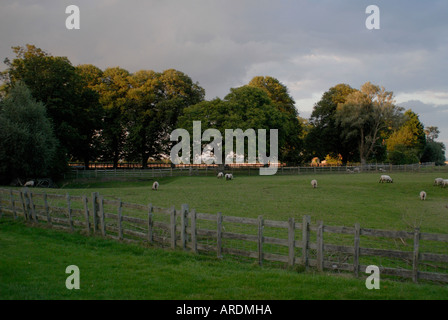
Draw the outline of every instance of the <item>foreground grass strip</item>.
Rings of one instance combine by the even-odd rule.
[[[380,290],[367,290],[365,286],[366,274],[357,279],[347,276],[338,276],[278,269],[266,267],[262,268],[250,263],[237,263],[233,260],[221,260],[208,256],[121,243],[96,237],[90,237],[37,227],[28,226],[21,222],[0,219],[0,299],[43,299],[47,300],[82,299],[114,300],[119,299],[174,300],[197,300],[201,299],[244,300],[259,299],[263,300],[344,299],[448,299],[448,287],[434,284],[413,284],[408,282],[382,281]],[[64,272],[68,265],[77,265],[80,270],[80,290],[68,290],[64,284],[69,275]]]

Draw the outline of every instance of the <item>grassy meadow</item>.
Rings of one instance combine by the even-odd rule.
[[[433,186],[433,181],[441,173],[399,173],[391,174],[394,180],[393,184],[379,182],[379,174],[363,173],[361,174],[329,174],[282,176],[236,176],[233,181],[220,180],[215,177],[173,177],[157,178],[160,184],[159,191],[151,191],[153,180],[140,181],[132,180],[125,181],[89,180],[69,183],[54,192],[78,195],[89,195],[95,190],[108,199],[120,199],[125,202],[144,204],[151,203],[158,206],[167,208],[173,206],[179,209],[182,204],[188,204],[190,208],[203,213],[215,213],[220,212],[224,215],[256,218],[261,214],[265,219],[287,221],[291,216],[300,222],[303,215],[310,215],[313,223],[322,219],[325,224],[339,226],[352,226],[356,223],[360,223],[361,227],[394,230],[413,230],[414,226],[420,226],[423,232],[448,233],[448,188]],[[418,194],[423,190],[427,191],[428,196],[426,201],[421,201]],[[310,183],[312,179],[318,179],[318,188],[313,190]]]
[[[91,237],[43,228],[31,228],[21,221],[15,222],[9,219],[0,219],[0,299],[146,299],[191,300],[214,299],[278,299],[291,300],[314,299],[448,299],[448,286],[437,284],[382,280],[380,290],[367,290],[365,284],[366,274],[356,278],[349,274],[332,274],[266,266],[260,267],[254,262],[240,262],[236,259],[217,259],[214,255],[202,253],[197,255],[179,250],[170,250],[144,245],[125,244],[95,236]],[[432,186],[435,177],[448,175],[429,173],[393,173],[394,184],[378,184],[379,174],[363,173],[358,174],[331,174],[280,176],[236,176],[233,181],[219,180],[215,177],[174,177],[158,178],[160,185],[159,191],[151,191],[153,180],[89,180],[68,182],[60,189],[35,189],[34,192],[67,193],[74,195],[87,195],[97,192],[109,199],[120,199],[125,202],[144,204],[151,203],[161,207],[180,206],[185,203],[198,212],[209,213],[221,212],[225,215],[257,218],[261,214],[265,219],[287,221],[291,216],[300,222],[303,215],[310,215],[312,224],[321,219],[326,225],[349,226],[360,223],[361,227],[391,230],[411,230],[418,225],[423,232],[448,233],[448,189]],[[81,269],[81,290],[66,290],[65,285],[65,268],[73,263]],[[428,193],[427,201],[420,201],[419,194],[422,189]],[[310,180],[318,179],[318,188],[312,190]],[[446,247],[437,249],[446,255]]]

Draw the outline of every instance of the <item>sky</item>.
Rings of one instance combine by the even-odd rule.
[[[82,1],[40,0],[0,0],[0,59],[14,58],[11,47],[32,44],[55,56],[66,56],[73,65],[92,64],[102,69],[119,66],[129,71],[152,70],[159,72],[173,68],[185,73],[206,90],[206,99],[223,98],[234,88],[247,84],[254,76],[272,76],[284,84],[295,101],[300,117],[309,118],[314,106],[328,89],[340,83],[345,83],[357,89],[368,81],[394,92],[396,104],[417,113],[424,126],[437,126],[441,132],[438,141],[448,144],[448,0],[423,1],[417,0],[309,0],[86,0]],[[80,13],[80,29],[66,29],[66,21],[70,15],[65,9],[70,5],[78,6]],[[366,24],[373,13],[365,11],[370,4],[379,8],[379,29],[367,29]],[[7,68],[2,62],[0,70]]]

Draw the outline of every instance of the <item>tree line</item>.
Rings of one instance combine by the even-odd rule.
[[[59,176],[66,170],[68,161],[82,161],[87,168],[91,161],[113,162],[115,168],[121,160],[140,163],[144,169],[150,159],[163,159],[169,154],[174,142],[170,141],[170,133],[177,128],[192,130],[192,121],[201,121],[203,130],[214,128],[224,133],[224,129],[279,129],[279,161],[295,165],[307,163],[314,157],[342,163],[352,162],[389,161],[396,164],[423,161],[443,163],[445,146],[436,140],[439,132],[437,127],[425,128],[413,111],[398,107],[394,104],[393,93],[367,82],[358,90],[346,84],[339,84],[329,89],[315,105],[310,119],[301,118],[287,87],[278,80],[269,76],[257,76],[244,86],[230,89],[225,97],[205,101],[205,90],[185,73],[171,68],[162,72],[142,70],[132,73],[120,67],[110,67],[103,70],[91,64],[73,66],[67,57],[54,56],[33,45],[12,48],[16,58],[4,60],[7,67],[1,74],[2,85],[0,89],[0,175],[3,182],[19,177]]]

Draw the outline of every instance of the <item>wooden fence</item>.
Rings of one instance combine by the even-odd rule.
[[[253,218],[225,216],[220,213],[214,214],[199,213],[183,204],[179,211],[175,207],[167,208],[123,202],[119,199],[106,199],[97,193],[93,193],[89,196],[76,196],[40,193],[33,193],[29,188],[18,190],[0,189],[0,217],[11,216],[15,219],[22,218],[33,223],[44,223],[48,226],[72,232],[76,230],[89,235],[98,235],[126,242],[143,241],[174,249],[181,248],[197,253],[201,251],[214,252],[221,259],[227,254],[256,259],[260,267],[265,262],[272,261],[303,268],[315,268],[319,271],[350,272],[357,276],[364,272],[369,265],[378,265],[382,275],[388,275],[409,278],[415,282],[426,280],[448,283],[448,234],[423,233],[418,228],[413,231],[394,231],[363,228],[358,224],[352,227],[324,225],[322,221],[312,224],[310,216],[304,216],[299,222],[292,218],[287,221],[266,220],[261,216]],[[403,250],[396,250],[397,246]]]

